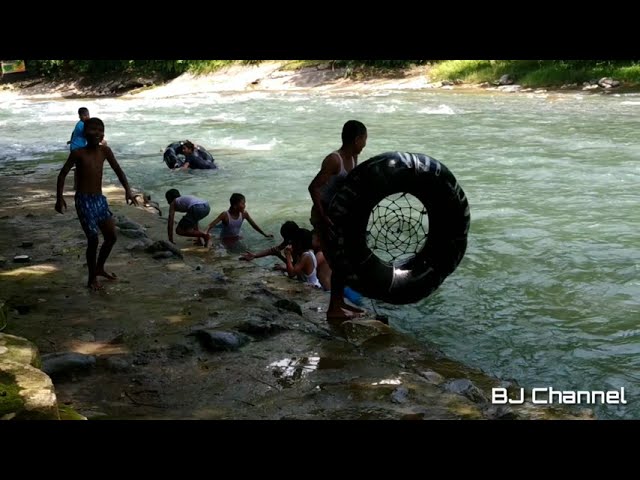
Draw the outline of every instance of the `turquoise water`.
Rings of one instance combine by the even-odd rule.
[[[374,93],[370,94],[264,93],[212,94],[152,99],[54,100],[4,99],[0,105],[0,174],[42,168],[58,169],[67,157],[66,145],[82,105],[106,122],[106,138],[134,188],[145,190],[164,206],[164,193],[169,187],[210,200],[213,209],[208,221],[228,207],[228,198],[234,191],[246,194],[248,211],[262,228],[276,235],[283,220],[307,223],[311,202],[306,189],[325,155],[340,146],[341,124],[354,117],[368,126],[369,139],[360,160],[391,150],[425,153],[442,161],[455,175],[469,198],[472,219],[467,252],[459,267],[432,296],[415,305],[395,307],[375,305],[390,315],[396,327],[436,344],[450,356],[498,376],[517,379],[524,387],[552,387],[558,390],[605,390],[626,387],[627,406],[596,406],[599,418],[640,418],[640,229],[640,142],[640,95],[528,94],[467,94],[426,91]],[[220,167],[219,171],[171,172],[162,162],[162,150],[171,142],[186,138],[207,147]],[[247,244],[255,250],[271,244],[246,224],[243,229]],[[115,175],[109,170],[104,183],[117,183]],[[260,266],[270,267],[272,260],[262,260]]]

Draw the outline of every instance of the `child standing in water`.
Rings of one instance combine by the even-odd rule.
[[[293,243],[293,245],[289,245],[284,249],[286,260],[286,271],[290,278],[296,277],[305,283],[318,288],[323,288],[318,278],[317,271],[318,263],[312,245],[312,234],[308,229],[300,228],[296,233]],[[293,256],[295,255],[297,259],[294,265]]]
[[[72,167],[76,167],[77,186],[75,196],[75,205],[79,221],[87,237],[88,242],[86,257],[89,272],[88,287],[93,290],[104,288],[97,282],[97,275],[112,280],[116,278],[114,274],[105,272],[105,263],[116,241],[115,223],[106,198],[102,193],[102,182],[104,161],[106,160],[114,171],[125,190],[125,199],[128,204],[138,205],[136,200],[128,184],[127,179],[110,148],[100,144],[104,137],[104,123],[98,118],[90,118],[84,122],[84,133],[87,143],[86,147],[72,150],[58,177],[57,184],[57,198],[54,210],[62,214],[67,208],[63,195],[65,178]],[[98,234],[98,229],[102,232],[104,239],[96,264],[96,254],[99,241]]]
[[[230,198],[230,208],[226,211],[221,212],[214,221],[210,223],[207,230],[207,235],[217,224],[222,222],[222,226],[221,239],[226,246],[231,246],[240,239],[240,231],[243,221],[246,219],[255,230],[267,238],[273,238],[273,234],[267,234],[254,222],[246,208],[246,201],[245,196],[239,193],[233,193]]]
[[[78,109],[79,120],[75,126],[70,139],[67,143],[70,147],[70,151],[85,147],[87,145],[87,141],[84,134],[85,123],[90,117],[89,111],[86,107],[82,107]]]

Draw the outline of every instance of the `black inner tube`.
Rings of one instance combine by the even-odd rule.
[[[387,152],[369,159],[356,167],[346,178],[342,186],[331,201],[328,213],[334,224],[327,252],[332,267],[342,268],[348,276],[348,284],[366,296],[394,304],[413,303],[430,296],[457,267],[465,254],[470,223],[469,205],[465,194],[453,175],[444,164],[426,155],[396,152]],[[372,211],[390,195],[408,193],[420,201],[428,220],[428,234],[422,242],[413,242],[409,246],[422,245],[418,250],[398,259],[384,259],[375,253],[369,244],[371,233],[368,228]],[[388,229],[417,229],[411,223],[412,219],[397,211],[382,219],[393,217],[393,225],[378,226],[377,235],[389,235]],[[400,239],[396,243],[401,244],[401,234],[390,233]]]

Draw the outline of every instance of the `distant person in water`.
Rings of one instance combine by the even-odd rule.
[[[72,167],[76,167],[77,185],[75,196],[75,205],[79,221],[87,238],[88,242],[86,257],[89,274],[88,287],[95,291],[103,287],[97,280],[98,275],[111,280],[116,278],[115,274],[106,272],[105,263],[116,241],[115,223],[106,198],[102,193],[103,168],[105,159],[114,171],[125,190],[125,197],[127,204],[138,205],[125,176],[112,151],[109,147],[100,144],[104,137],[104,123],[98,118],[88,118],[84,124],[84,133],[87,143],[85,147],[75,149],[71,151],[68,159],[62,168],[57,181],[57,195],[55,210],[60,213],[67,209],[63,194],[65,178]],[[96,264],[96,254],[99,241],[98,230],[102,232],[104,239]]]
[[[328,214],[328,207],[333,197],[340,187],[349,173],[356,167],[359,155],[367,144],[367,130],[364,124],[356,120],[349,120],[343,126],[341,135],[342,143],[341,147],[324,158],[320,170],[309,185],[308,189],[313,202],[310,222],[317,231],[322,251],[326,252],[332,233],[333,222]],[[346,285],[346,274],[339,265],[331,265],[331,293],[327,316],[327,321],[338,323],[352,318],[358,314],[364,313],[361,309],[348,305],[344,300],[344,289]]]
[[[240,238],[240,232],[243,221],[246,219],[255,230],[267,238],[273,238],[273,234],[267,234],[254,222],[246,208],[246,201],[245,196],[239,193],[233,193],[230,198],[230,208],[226,211],[221,212],[208,226],[207,233],[209,233],[218,223],[222,223],[222,227],[221,238],[224,245],[228,247],[233,246]]]
[[[286,262],[286,260],[282,253],[287,246],[292,244],[299,227],[294,221],[287,221],[281,226],[280,233],[283,239],[281,243],[270,248],[259,252],[255,254],[249,251],[245,252],[240,258],[240,260],[250,261],[256,258],[260,258],[273,255],[277,257],[284,262]]]
[[[88,144],[84,134],[85,123],[90,117],[89,109],[82,107],[78,109],[79,120],[76,124],[72,132],[70,140],[66,142],[71,151],[84,147]],[[77,179],[74,169],[74,190],[77,190]],[[106,146],[107,142],[103,139],[99,144]]]
[[[87,145],[87,141],[84,134],[85,123],[90,117],[89,111],[86,107],[82,107],[78,109],[79,120],[75,126],[70,139],[67,143],[70,147],[70,151],[85,147]]]
[[[84,122],[90,118],[89,110],[85,107],[81,107],[78,111],[79,119],[75,126],[70,139],[66,144],[69,145],[70,151],[85,147],[88,144],[84,135]],[[77,179],[75,169],[74,172],[74,190],[77,190]]]
[[[184,155],[184,163],[176,167],[182,170],[186,170],[190,169],[195,170],[213,170],[218,168],[214,161],[214,160],[210,153],[200,146],[193,143],[188,140],[182,143],[181,153]]]
[[[207,233],[200,231],[199,226],[199,221],[205,218],[210,212],[210,207],[207,201],[194,196],[186,195],[181,195],[177,189],[171,189],[166,192],[165,197],[170,206],[168,222],[168,240],[174,244],[173,231],[175,211],[187,213],[179,222],[176,228],[176,234],[183,236],[196,238],[196,244],[207,247],[211,236]]]

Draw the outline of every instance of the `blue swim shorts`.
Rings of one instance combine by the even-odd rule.
[[[109,208],[106,197],[101,194],[97,194],[75,193],[75,205],[78,218],[85,233],[88,238],[98,235],[99,225],[110,218],[113,215]]]

